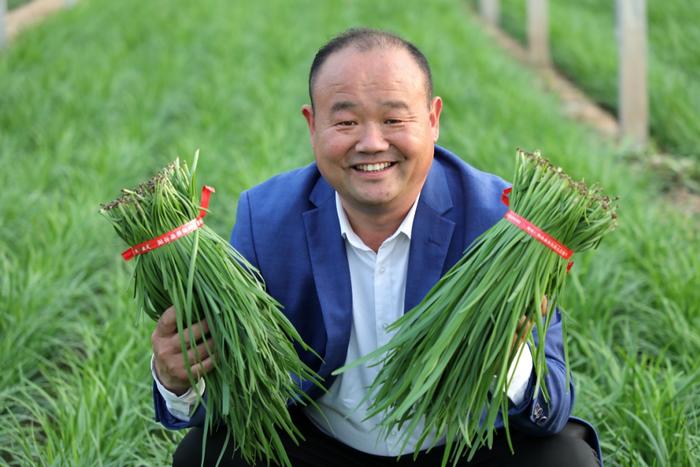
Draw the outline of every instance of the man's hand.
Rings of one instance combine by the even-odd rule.
[[[513,340],[512,346],[516,348],[516,352],[522,346],[529,336],[535,323],[532,319],[526,320],[526,317],[523,315],[519,321]],[[541,313],[544,318],[547,314],[548,308],[548,304],[547,297],[543,295],[541,306]],[[524,327],[525,329],[524,335],[522,332]]]
[[[185,361],[185,357],[182,351],[180,338],[177,332],[176,315],[175,307],[171,306],[161,316],[151,337],[153,351],[155,358],[155,368],[159,381],[164,387],[178,396],[184,394],[190,387]],[[208,335],[209,330],[205,319],[183,330],[186,342],[188,346],[187,356],[190,363],[190,370],[194,378],[199,378],[213,369],[213,356],[208,354],[206,347],[213,350],[213,341]],[[198,345],[194,348],[190,347],[190,335]]]

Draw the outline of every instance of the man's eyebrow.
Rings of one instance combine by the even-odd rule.
[[[331,108],[331,112],[333,113],[337,112],[354,108],[358,105],[350,101],[338,101],[333,104]]]
[[[386,101],[382,101],[381,104],[382,107],[387,107],[393,109],[397,109],[408,110],[409,108],[408,104],[406,102],[398,100],[390,100]]]

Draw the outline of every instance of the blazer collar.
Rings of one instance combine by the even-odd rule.
[[[453,207],[453,203],[444,169],[440,163],[434,160],[431,168],[421,193],[413,226],[413,233],[410,247],[404,306],[405,312],[417,305],[442,275],[444,265],[455,227],[455,222],[443,216]]]
[[[441,215],[453,207],[453,203],[444,169],[439,163],[434,160],[423,187],[420,198],[420,203],[424,203],[435,213]]]
[[[317,207],[321,207],[330,202],[334,202],[335,191],[319,173],[319,177],[309,196],[309,199],[312,204]]]

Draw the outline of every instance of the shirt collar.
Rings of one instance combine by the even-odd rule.
[[[346,214],[343,208],[339,194],[335,191],[335,200],[337,213],[340,225],[341,235],[350,242],[353,246],[364,249],[369,249],[354,231],[351,226]],[[385,242],[392,240],[402,233],[410,240],[412,232],[413,223],[420,195],[420,192],[417,198],[397,229]]]

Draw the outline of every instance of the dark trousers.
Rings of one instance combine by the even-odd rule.
[[[585,441],[585,428],[570,422],[561,433],[548,437],[534,437],[523,434],[511,428],[511,435],[515,455],[511,454],[505,435],[500,433],[494,439],[492,449],[483,448],[479,450],[471,461],[467,463],[466,458],[459,461],[458,466],[469,466],[490,467],[501,466],[572,467],[599,466],[595,451]],[[440,466],[444,449],[438,446],[422,454],[414,461],[411,454],[398,457],[388,457],[371,455],[354,449],[324,434],[299,410],[294,410],[292,415],[296,425],[303,434],[305,440],[298,445],[283,437],[284,444],[288,455],[294,467],[332,467],[359,466],[363,467],[398,466]],[[195,467],[201,464],[201,448],[203,431],[199,428],[193,428],[180,443],[173,457],[173,467]],[[206,445],[205,465],[215,465],[226,438],[226,430],[220,430],[208,437]],[[230,443],[220,465],[228,467],[251,467],[236,455]],[[256,465],[264,466],[266,462],[260,462]]]

